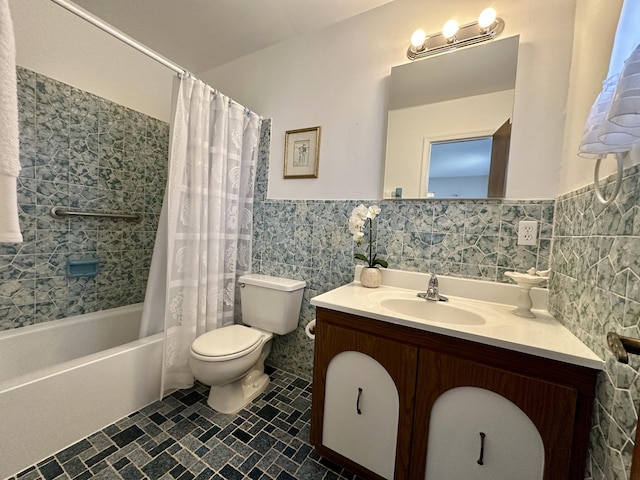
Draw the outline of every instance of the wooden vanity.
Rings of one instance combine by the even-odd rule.
[[[328,301],[313,302],[317,308],[311,428],[311,441],[318,453],[364,478],[427,479],[509,479],[582,480],[584,475],[597,373],[597,362],[578,364],[449,335],[444,333],[380,320],[348,312],[327,307]],[[509,405],[516,413],[513,422],[502,407],[493,407],[493,397]],[[473,395],[486,392],[489,403],[479,404]],[[447,396],[452,392],[460,393],[457,400]],[[511,441],[510,438],[534,438],[526,441]],[[534,437],[541,439],[537,454]],[[521,471],[514,478],[508,471]],[[528,428],[535,434],[517,431]],[[537,475],[535,466],[538,458],[540,466]],[[520,464],[531,476],[518,469]],[[445,413],[449,405],[456,410]]]

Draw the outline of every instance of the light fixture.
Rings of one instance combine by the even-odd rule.
[[[454,42],[456,39],[456,34],[459,29],[459,24],[455,19],[451,19],[446,22],[443,26],[442,31],[442,35],[446,38],[448,42]]]
[[[478,18],[478,24],[481,29],[485,33],[492,27],[496,20],[497,15],[495,10],[489,7],[483,10],[480,14]]]
[[[424,43],[426,39],[426,33],[422,30],[419,29],[414,32],[411,37],[411,42],[412,46],[416,48],[416,50],[418,50],[423,47]]]
[[[411,37],[411,44],[407,51],[408,58],[413,60],[454,49],[494,39],[504,30],[504,21],[496,16],[496,11],[492,8],[486,8],[481,13],[476,21],[459,26],[457,21],[452,19],[445,23],[441,32],[427,36],[423,30],[416,30]]]

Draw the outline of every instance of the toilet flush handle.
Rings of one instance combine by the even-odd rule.
[[[238,282],[238,285],[240,288],[244,288],[245,287],[245,283],[242,282]]]

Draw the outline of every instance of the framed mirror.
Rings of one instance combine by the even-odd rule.
[[[515,36],[438,55],[411,63],[392,68],[390,80],[389,102],[383,198],[504,198],[508,166],[519,37]]]

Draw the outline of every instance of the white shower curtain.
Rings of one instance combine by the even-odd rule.
[[[144,305],[141,337],[165,330],[162,393],[192,386],[194,380],[188,365],[189,348],[192,341],[202,333],[233,323],[237,276],[250,272],[254,181],[261,118],[193,77],[181,77],[174,105],[167,188],[157,235]]]

